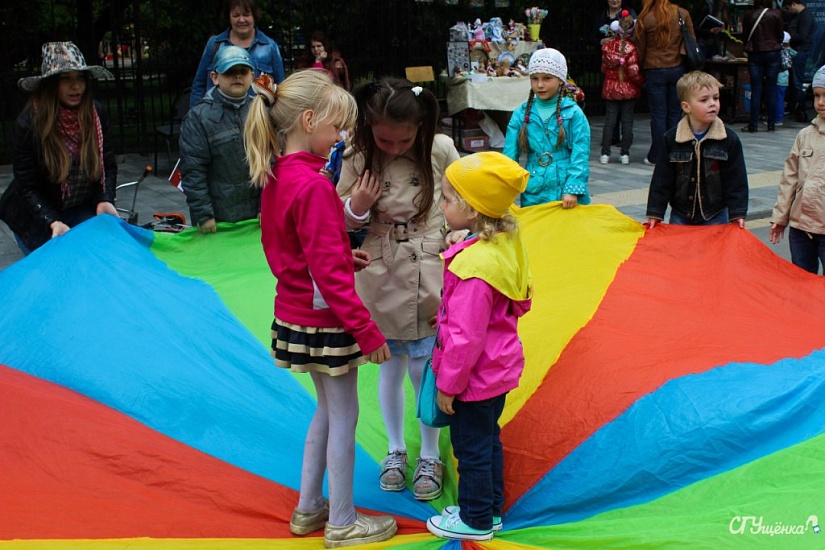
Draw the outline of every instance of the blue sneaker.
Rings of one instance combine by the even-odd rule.
[[[427,530],[438,537],[449,539],[481,541],[489,541],[493,539],[494,534],[492,529],[488,530],[475,529],[465,524],[461,519],[457,508],[454,513],[450,514],[445,512],[440,515],[430,517],[427,522]]]
[[[503,530],[503,524],[501,516],[493,516],[492,530],[494,533]],[[443,509],[442,515],[448,515],[456,513],[460,510],[460,506],[448,506]]]

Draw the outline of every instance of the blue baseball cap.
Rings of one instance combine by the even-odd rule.
[[[219,74],[223,74],[233,67],[240,65],[244,65],[250,67],[254,73],[255,66],[248,52],[244,49],[237,46],[231,45],[220,48],[216,54],[213,61],[213,70]]]

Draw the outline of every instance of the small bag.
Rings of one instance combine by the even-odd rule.
[[[685,58],[686,64],[689,71],[702,70],[705,60],[704,56],[698,44],[693,36],[689,31],[680,14],[679,19],[679,24],[686,53]]]
[[[793,65],[793,58],[791,54],[790,48],[783,46],[781,50],[781,69],[784,71],[790,70]]]
[[[438,408],[437,399],[438,389],[436,385],[436,378],[433,372],[431,363],[432,359],[428,358],[423,370],[419,390],[417,410],[417,416],[427,426],[438,428],[450,425],[450,416],[446,414]]]

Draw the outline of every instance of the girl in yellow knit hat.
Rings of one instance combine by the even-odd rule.
[[[518,319],[530,310],[532,289],[526,251],[520,239],[517,222],[509,210],[516,196],[525,190],[529,176],[517,163],[500,153],[484,152],[462,158],[449,166],[442,181],[441,209],[452,231],[470,230],[468,238],[451,246],[442,256],[444,263],[444,282],[442,302],[438,311],[436,341],[431,366],[436,377],[438,408],[448,415],[453,449],[458,462],[458,506],[447,506],[441,515],[431,517],[426,524],[430,532],[443,538],[486,541],[502,528],[501,516],[504,504],[503,454],[498,421],[504,407],[507,392],[517,387],[524,365],[524,355],[517,331]]]

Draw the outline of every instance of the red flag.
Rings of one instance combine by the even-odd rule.
[[[184,191],[182,183],[182,178],[180,168],[180,159],[178,159],[168,179],[171,185],[175,187],[182,192]]]

